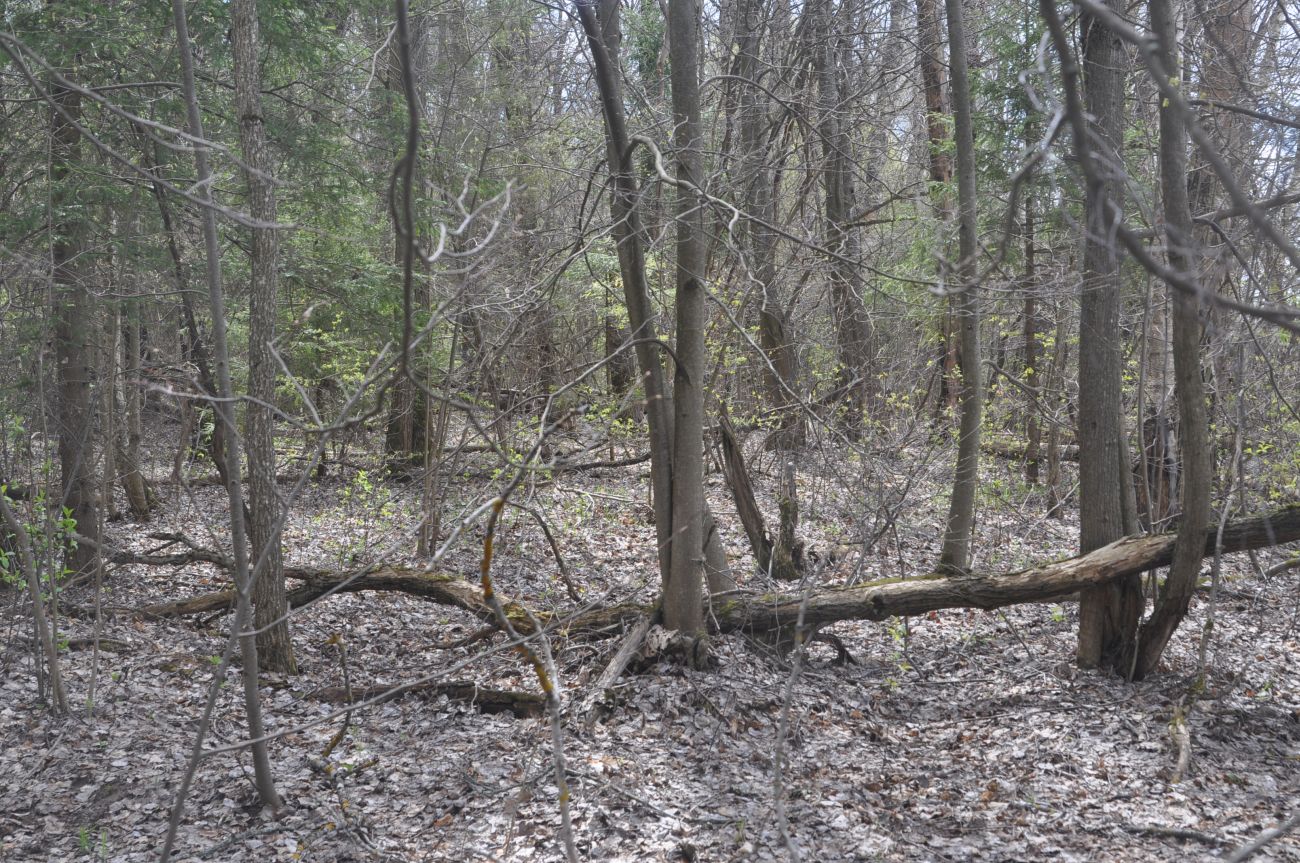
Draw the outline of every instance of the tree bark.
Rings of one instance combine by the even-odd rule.
[[[249,367],[245,433],[249,476],[249,538],[255,576],[253,587],[254,623],[257,633],[258,656],[262,669],[285,674],[297,673],[287,620],[280,531],[284,513],[276,488],[276,459],[273,406],[275,401],[276,363],[273,350],[276,328],[278,276],[278,235],[272,226],[276,219],[276,199],[260,98],[259,25],[255,0],[232,0],[232,35],[236,108],[249,197],[249,213],[260,225],[253,228],[249,297]]]
[[[58,447],[61,476],[60,507],[68,509],[78,531],[93,540],[99,540],[99,516],[96,503],[97,492],[94,471],[94,401],[92,395],[92,366],[89,330],[92,318],[81,249],[83,227],[79,215],[84,209],[75,203],[73,172],[80,158],[81,134],[76,124],[81,116],[81,95],[56,84],[51,84],[50,91],[56,110],[52,111],[50,153],[51,209],[53,215],[51,252],[52,278],[56,316],[55,341],[58,387]],[[99,560],[95,545],[82,543],[71,550],[65,565],[74,575],[92,572]]]
[[[868,400],[876,387],[872,327],[864,305],[865,287],[858,262],[862,254],[859,230],[851,224],[856,204],[854,181],[852,143],[843,113],[840,53],[842,45],[835,27],[830,0],[811,0],[807,7],[810,58],[817,87],[818,133],[822,151],[822,175],[825,193],[826,247],[834,254],[829,261],[829,281],[836,338],[837,361],[835,399],[844,405],[847,430],[861,432]]]
[[[1130,469],[1123,426],[1122,351],[1119,326],[1120,294],[1120,256],[1114,236],[1118,214],[1123,163],[1119,148],[1123,132],[1123,92],[1127,55],[1118,36],[1086,14],[1082,16],[1085,104],[1094,121],[1091,136],[1092,158],[1104,180],[1087,184],[1085,207],[1085,243],[1080,318],[1078,439],[1080,447],[1080,551],[1089,552],[1134,531],[1135,502],[1125,501],[1123,474]],[[1143,602],[1140,583],[1135,575],[1088,591],[1081,599],[1077,661],[1081,667],[1121,667],[1125,657],[1130,656]],[[1108,6],[1122,11],[1119,0],[1108,0]]]
[[[962,0],[946,0],[949,37],[951,84],[958,162],[959,260],[958,273],[960,293],[954,304],[961,335],[962,382],[957,462],[940,565],[946,571],[963,571],[968,568],[975,507],[983,401],[980,354],[978,287],[976,281],[977,231],[975,159],[969,82],[968,78]]]
[[[676,358],[673,395],[674,419],[671,562],[670,578],[663,591],[664,626],[692,635],[703,630],[701,597],[704,561],[703,513],[704,447],[703,441],[706,308],[703,282],[706,260],[702,203],[687,186],[676,187]],[[677,179],[698,187],[703,182],[698,71],[698,15],[695,0],[669,0],[669,32],[672,98]]]
[[[231,539],[237,600],[234,627],[243,654],[242,677],[245,710],[251,747],[256,789],[263,804],[279,810],[281,803],[274,781],[262,718],[256,638],[246,627],[252,616],[251,601],[252,581],[243,497],[240,485],[240,436],[235,422],[229,352],[227,343],[225,303],[221,272],[218,230],[211,190],[212,178],[206,146],[196,146],[194,150],[204,239],[209,306],[212,318],[212,334],[217,393],[213,406],[219,424],[223,425],[227,436],[223,454],[226,462],[225,483],[230,515]],[[189,131],[195,140],[203,141],[204,133],[195,87],[192,50],[186,20],[184,0],[172,0],[173,16],[178,49],[180,55]],[[162,856],[167,859],[177,826],[176,818],[185,796],[181,788]],[[201,738],[196,741],[195,752],[202,743]]]
[[[1200,297],[1168,286],[1173,312],[1173,353],[1182,460],[1181,515],[1172,562],[1153,613],[1140,629],[1131,678],[1142,679],[1155,669],[1171,636],[1187,613],[1204,553],[1202,538],[1208,521],[1213,480],[1206,403],[1200,360]],[[1187,131],[1181,113],[1165,99],[1160,110],[1160,170],[1169,260],[1175,271],[1195,282],[1198,263],[1187,190]],[[1149,15],[1159,42],[1158,54],[1168,80],[1180,80],[1176,25],[1169,0],[1149,0]]]

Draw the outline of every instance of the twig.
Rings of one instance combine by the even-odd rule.
[[[1210,845],[1223,845],[1228,844],[1226,840],[1194,829],[1156,825],[1126,824],[1122,826],[1126,831],[1137,834],[1169,837],[1196,841]]]
[[[347,660],[346,644],[341,635],[334,633],[325,643],[338,648],[346,698],[348,705],[352,705],[354,700]],[[351,718],[351,708],[343,715],[343,721],[339,729],[331,739],[320,755],[322,759],[328,759],[331,753],[345,737],[350,726]]]
[[[1288,834],[1300,826],[1300,810],[1296,810],[1288,820],[1264,831],[1252,841],[1238,848],[1226,858],[1227,863],[1240,863],[1252,856],[1270,843]]]

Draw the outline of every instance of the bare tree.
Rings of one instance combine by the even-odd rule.
[[[288,629],[280,534],[282,508],[276,488],[276,453],[274,435],[276,363],[273,344],[276,330],[278,267],[278,240],[276,228],[276,199],[260,98],[259,24],[255,0],[233,0],[231,5],[236,109],[249,195],[249,213],[259,225],[251,229],[253,237],[249,299],[249,359],[246,443],[249,473],[249,538],[256,576],[253,593],[259,660],[263,669],[288,674],[297,672]]]
[[[970,88],[968,77],[962,0],[946,0],[950,55],[951,86],[958,166],[959,252],[958,276],[960,293],[956,301],[956,318],[960,325],[962,380],[957,464],[940,564],[941,569],[960,572],[968,567],[977,486],[983,394],[980,354],[978,288],[976,280],[977,230],[975,160]]]
[[[1186,615],[1200,569],[1205,527],[1209,520],[1212,471],[1205,393],[1200,360],[1200,296],[1169,286],[1173,311],[1173,352],[1176,395],[1178,403],[1183,483],[1180,496],[1181,515],[1172,562],[1152,615],[1141,627],[1131,677],[1142,679],[1154,670],[1173,632]],[[1187,186],[1187,133],[1183,113],[1168,100],[1162,100],[1160,111],[1160,173],[1169,260],[1175,271],[1195,284],[1198,263]],[[1177,54],[1177,33],[1171,0],[1149,0],[1151,23],[1160,44],[1158,55],[1168,81],[1179,80],[1180,70]]]
[[[695,0],[669,0],[668,33],[669,37],[676,164],[677,187],[676,336],[676,361],[674,375],[673,515],[670,576],[663,595],[665,627],[694,635],[703,629],[702,591],[704,563],[704,446],[703,437],[706,354],[704,332],[707,321],[703,280],[706,264],[703,204],[694,191],[702,182],[701,128],[698,71],[698,12]]]
[[[842,53],[846,50],[837,30],[831,0],[813,0],[805,8],[809,57],[816,85],[818,114],[817,135],[820,140],[825,201],[825,246],[832,253],[829,263],[829,281],[835,330],[837,362],[835,400],[844,402],[848,429],[860,432],[868,399],[876,386],[871,326],[864,300],[865,287],[858,261],[862,255],[859,230],[853,223],[856,206],[852,145],[842,92]]]
[[[232,625],[232,637],[237,634],[242,655],[244,702],[254,766],[255,783],[260,800],[269,807],[280,808],[280,799],[274,781],[262,719],[256,637],[245,629],[252,617],[251,598],[253,574],[250,568],[243,495],[240,484],[240,438],[235,420],[233,391],[226,331],[226,317],[215,206],[212,201],[212,176],[205,144],[194,148],[201,212],[204,240],[209,304],[212,320],[212,338],[217,390],[213,405],[219,423],[224,424],[227,434],[224,454],[226,461],[225,485],[230,513],[233,577],[237,593],[236,612]],[[182,81],[190,133],[196,141],[204,141],[203,123],[196,94],[194,64],[183,0],[173,0],[173,20],[183,76]],[[191,766],[177,794],[161,856],[164,863],[169,859],[189,783],[202,750],[205,727],[200,727],[191,756]],[[217,672],[224,676],[224,661]]]
[[[1086,186],[1083,271],[1080,292],[1078,443],[1080,450],[1080,549],[1084,554],[1136,531],[1135,504],[1132,498],[1126,438],[1123,426],[1123,392],[1121,382],[1122,344],[1120,338],[1120,252],[1114,238],[1124,166],[1119,147],[1124,128],[1123,97],[1127,56],[1117,35],[1090,15],[1081,18],[1085,103],[1093,122],[1088,128],[1086,140],[1075,144],[1089,150],[1098,179],[1090,178]],[[1084,592],[1081,599],[1077,661],[1082,667],[1109,666],[1122,668],[1142,610],[1141,581],[1134,575]]]
[[[92,395],[91,296],[87,288],[82,242],[81,207],[75,205],[74,172],[81,155],[81,94],[54,81],[50,86],[51,114],[50,150],[51,211],[54,215],[50,256],[56,321],[55,352],[59,390],[58,409],[58,446],[62,480],[61,506],[69,511],[78,532],[91,541],[78,543],[69,555],[67,566],[75,574],[89,574],[98,564],[99,516],[96,504],[97,489],[94,474],[94,400]]]

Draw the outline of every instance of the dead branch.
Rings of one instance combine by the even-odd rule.
[[[809,598],[804,620],[810,629],[844,620],[882,620],[948,608],[994,609],[1017,604],[1048,601],[1121,577],[1168,565],[1172,556],[1174,533],[1125,538],[1085,555],[1037,566],[1017,572],[948,577],[932,574],[906,580],[893,579],[819,590]],[[478,586],[457,576],[399,567],[382,566],[358,573],[286,568],[286,576],[303,583],[287,594],[291,607],[297,608],[331,593],[379,590],[400,592],[464,610],[487,624],[496,621]],[[653,611],[649,606],[628,603],[573,612],[531,612],[523,603],[498,595],[515,630],[524,636],[537,631],[534,622],[569,636],[615,637]],[[712,603],[711,612],[718,631],[764,633],[794,626],[801,598],[776,594],[730,592]],[[1223,531],[1222,552],[1229,553],[1270,547],[1300,540],[1300,503],[1279,510],[1227,523]],[[235,597],[232,590],[142,607],[137,613],[150,617],[180,616],[212,612],[229,607]],[[1215,531],[1206,531],[1205,556],[1214,552]]]
[[[380,703],[415,693],[431,696],[445,695],[449,700],[467,702],[483,713],[491,714],[511,712],[518,718],[531,718],[541,716],[545,706],[545,696],[540,693],[484,688],[472,682],[460,681],[427,681],[416,684],[400,685],[378,684],[351,690],[351,699],[346,687],[329,687],[316,691],[315,698],[338,705],[374,699],[373,703]]]

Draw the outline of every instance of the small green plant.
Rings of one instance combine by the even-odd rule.
[[[358,470],[351,482],[338,491],[342,518],[356,521],[357,529],[343,532],[345,538],[328,542],[327,546],[332,547],[340,565],[349,566],[357,562],[371,543],[371,531],[377,526],[386,525],[394,519],[397,510],[390,493],[374,481],[366,470]],[[329,514],[321,518],[332,518]]]
[[[99,860],[107,860],[109,856],[108,849],[108,828],[100,828],[97,837],[93,831],[93,827],[83,826],[78,829],[78,848],[82,854],[88,856],[92,855]]]

